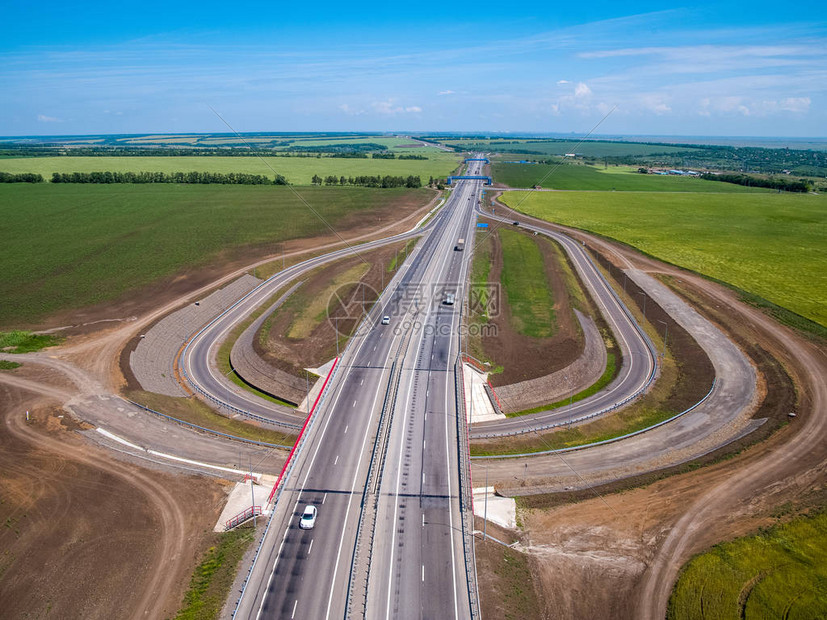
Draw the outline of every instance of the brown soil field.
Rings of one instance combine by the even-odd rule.
[[[553,296],[558,331],[550,338],[532,338],[519,333],[512,328],[512,311],[504,293],[500,297],[500,313],[488,320],[495,328],[494,335],[485,335],[480,338],[485,357],[495,366],[503,366],[503,372],[490,375],[491,384],[495,387],[514,383],[547,375],[569,365],[581,355],[585,345],[581,328],[572,310],[573,303],[566,283],[566,279],[561,260],[566,260],[552,240],[528,235],[534,239],[543,256],[546,277]],[[503,254],[499,235],[495,232],[489,237],[491,244],[491,265],[488,282],[496,283],[500,281],[503,267]],[[591,306],[578,309],[595,318]],[[498,223],[489,222],[493,228]]]
[[[328,295],[327,289],[333,281],[363,264],[361,258],[355,257],[338,261],[315,270],[294,294],[264,322],[258,336],[252,340],[256,352],[266,361],[275,367],[300,377],[305,377],[304,368],[321,366],[336,355],[336,343],[335,324],[325,318],[304,338],[296,339],[289,337],[288,333],[295,320],[308,303],[319,295]],[[349,287],[341,289],[341,299],[328,306],[330,316],[339,316],[338,327],[340,333],[339,348],[343,348],[347,341],[346,335],[356,328],[363,315],[363,310],[368,311],[382,288],[383,279],[386,285],[395,274],[386,270],[398,253],[401,266],[405,241],[361,254],[370,266],[358,282]],[[363,293],[365,302],[362,306]]]
[[[0,414],[4,430],[0,434],[0,518],[5,526],[0,531],[0,609],[4,618],[54,617],[59,618],[171,617],[179,607],[193,567],[203,550],[225,494],[221,484],[211,478],[175,476],[117,461],[73,432],[81,427],[51,401],[0,384]],[[26,422],[25,409],[30,409],[30,422]]]

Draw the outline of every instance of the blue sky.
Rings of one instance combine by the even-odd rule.
[[[827,137],[827,19],[820,3],[737,2],[690,4],[592,2],[582,3],[462,3],[315,3],[143,2],[120,8],[113,3],[35,3],[8,0],[4,4],[5,26],[0,45],[0,135],[25,135],[227,131],[209,107],[216,108],[237,131],[462,131],[587,132],[600,123],[597,134],[629,134]]]

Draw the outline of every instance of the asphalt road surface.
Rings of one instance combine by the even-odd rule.
[[[480,181],[460,182],[424,237],[364,324],[369,327],[352,338],[295,456],[289,479],[285,481],[236,617],[247,618],[324,618],[345,616],[363,493],[368,478],[378,422],[389,389],[391,368],[399,368],[398,396],[391,411],[387,454],[381,474],[380,501],[375,528],[363,535],[374,538],[376,551],[371,562],[366,614],[370,617],[470,617],[470,602],[460,523],[459,475],[453,369],[458,353],[459,305],[443,304],[446,294],[455,293],[457,301],[464,299],[469,253],[454,251],[457,239],[471,237]],[[300,514],[308,503],[318,507],[316,528],[302,531],[298,526]],[[389,325],[378,324],[383,314],[392,317]]]

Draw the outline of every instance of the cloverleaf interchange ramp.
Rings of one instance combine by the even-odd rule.
[[[356,571],[367,571],[364,611],[367,616],[424,615],[472,615],[475,591],[465,553],[468,543],[463,524],[459,473],[464,466],[456,420],[461,413],[453,399],[455,363],[459,353],[458,326],[459,308],[440,304],[446,283],[463,300],[470,252],[453,252],[456,238],[472,238],[479,181],[461,182],[445,206],[426,229],[374,243],[383,244],[423,233],[423,240],[366,319],[366,328],[352,338],[298,449],[288,477],[283,481],[278,500],[235,617],[333,617],[345,614],[351,579]],[[580,246],[570,238],[546,228],[535,229],[557,237],[570,256],[615,333],[625,357],[619,377],[602,392],[563,412],[546,413],[473,428],[472,433],[515,434],[550,426],[564,420],[590,415],[630,400],[647,388],[656,373],[655,349]],[[236,401],[210,365],[220,342],[228,332],[274,292],[306,270],[349,253],[343,249],[282,272],[234,304],[190,340],[180,360],[188,380],[212,398],[281,424],[296,424],[296,415],[277,412],[270,404],[245,394]],[[383,463],[373,531],[360,531],[360,503],[371,475],[372,454],[392,370],[397,369],[397,394],[385,431],[388,451]],[[606,475],[627,464],[627,455],[613,447],[593,451],[583,465]],[[306,502],[320,507],[318,528],[308,533],[296,529],[297,516]],[[709,434],[694,414],[682,419],[681,447],[690,451],[698,432]],[[743,390],[726,392],[736,413],[751,401],[749,386],[754,386],[754,376],[744,372]],[[357,551],[357,534],[376,550],[367,561]],[[540,459],[534,461],[562,479],[572,472]],[[716,370],[741,372],[735,354],[730,369],[716,364]],[[394,317],[388,327],[375,326],[383,313]],[[503,463],[501,472],[510,472],[511,464]],[[402,348],[401,338],[414,339]],[[430,290],[433,298],[426,299],[422,292]]]

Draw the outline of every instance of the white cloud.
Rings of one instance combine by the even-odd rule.
[[[451,95],[455,94],[455,91],[451,90],[445,90],[438,92],[438,95],[441,96]]]
[[[392,116],[405,113],[420,113],[424,110],[419,106],[403,106],[395,104],[394,99],[387,99],[389,100],[373,102],[371,106],[377,113],[388,116]]]
[[[41,122],[63,122],[61,121],[63,120],[56,117],[39,114],[37,115],[37,120]]]
[[[577,98],[584,98],[589,97],[592,93],[591,89],[583,82],[579,82],[575,87],[574,96]]]
[[[809,97],[790,97],[779,102],[779,106],[781,110],[797,113],[803,113],[809,111],[811,100]]]
[[[558,85],[562,85],[569,84],[570,82],[570,81],[563,79],[556,81],[557,86]]]
[[[364,109],[355,109],[350,106],[346,103],[337,106],[341,111],[348,115],[355,116],[359,115],[364,114]]]

